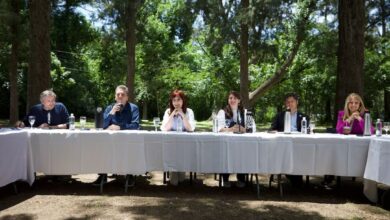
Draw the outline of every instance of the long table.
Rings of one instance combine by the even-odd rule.
[[[9,165],[23,167],[28,174],[19,178],[33,182],[33,172],[40,172],[59,175],[97,173],[140,174],[150,171],[177,171],[211,173],[248,173],[273,174],[326,175],[361,177],[371,172],[366,166],[369,147],[377,138],[373,136],[366,137],[362,136],[331,134],[319,134],[311,135],[278,133],[274,134],[265,133],[245,134],[198,132],[194,133],[160,132],[148,131],[65,130],[54,130],[28,129],[20,132],[11,132],[0,136],[1,146],[6,145],[12,149],[2,150],[8,152],[6,157],[13,162],[23,160],[22,164],[7,162],[0,167],[0,174],[7,173],[12,173]],[[24,159],[18,159],[19,152],[14,153],[16,160],[9,156],[16,145],[24,145],[25,153],[21,153]],[[8,178],[3,184],[16,178]],[[381,167],[388,168],[388,163]],[[2,152],[0,160],[4,157]]]
[[[365,185],[365,189],[364,192],[367,198],[369,198],[373,202],[377,202],[378,198],[377,191],[377,183],[385,184],[390,186],[390,136],[389,135],[371,139],[369,146],[369,150],[367,158],[367,161],[364,174],[364,179],[368,180]]]
[[[296,134],[274,134],[262,133],[237,135],[229,133],[187,133],[165,132],[131,131],[121,131],[117,132],[103,131],[34,130],[29,132],[35,171],[50,174],[116,173],[121,174],[140,174],[150,171],[189,171],[207,173],[245,173],[323,175],[358,176],[363,177],[370,137],[363,137],[327,134],[306,135]]]
[[[28,133],[25,131],[17,131],[6,129],[1,129],[0,132],[0,187],[4,186],[11,183],[15,181],[21,180],[26,181],[30,184],[32,184],[34,180],[34,174],[31,149],[29,144]]]

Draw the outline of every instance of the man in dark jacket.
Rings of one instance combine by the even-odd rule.
[[[300,132],[301,130],[301,122],[303,118],[304,117],[305,117],[307,121],[307,126],[309,123],[309,118],[304,114],[298,111],[298,104],[299,98],[297,94],[293,93],[288,93],[285,97],[285,105],[286,109],[289,109],[291,113],[291,132]],[[270,129],[272,131],[284,132],[284,122],[285,112],[287,111],[283,111],[279,113],[278,113],[273,122]],[[301,175],[286,175],[286,176],[294,186],[298,186],[302,185],[303,181]]]
[[[301,122],[304,116],[305,117],[306,117],[307,122],[307,126],[309,124],[309,120],[308,116],[307,116],[301,112],[298,111],[298,97],[299,96],[294,93],[288,93],[285,97],[285,105],[286,109],[289,109],[291,113],[291,131],[294,132],[300,132],[301,130]],[[284,122],[285,112],[287,111],[283,111],[279,113],[278,113],[273,122],[271,126],[270,130],[274,131],[283,132],[284,130]]]

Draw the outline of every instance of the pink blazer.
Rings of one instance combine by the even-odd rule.
[[[364,116],[362,116],[362,120],[361,121],[355,120],[354,119],[350,125],[351,127],[351,134],[355,134],[362,135],[364,131]],[[343,134],[343,128],[346,123],[346,122],[343,121],[344,112],[342,109],[338,114],[338,118],[336,127],[337,133],[342,134]],[[371,123],[371,134],[374,134],[374,128]]]

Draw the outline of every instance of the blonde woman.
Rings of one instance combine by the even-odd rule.
[[[364,113],[366,110],[362,99],[359,95],[355,93],[350,93],[346,99],[345,103],[344,110],[339,111],[338,116],[337,126],[336,127],[337,133],[344,134],[363,134],[364,128]],[[373,133],[374,128],[371,125],[371,132]]]

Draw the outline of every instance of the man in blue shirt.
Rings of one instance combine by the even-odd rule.
[[[104,116],[104,121],[103,128],[110,130],[139,130],[139,113],[138,106],[132,103],[128,102],[128,89],[125,85],[121,85],[116,87],[115,94],[115,101],[117,102],[110,105],[105,109]]]
[[[32,126],[42,128],[62,129],[66,129],[67,127],[69,116],[67,108],[61,103],[56,101],[56,94],[51,90],[44,90],[40,95],[40,99],[41,103],[34,106],[29,110],[28,114],[24,118],[23,122],[18,122],[17,125],[19,127],[25,127],[26,125],[31,126],[29,122],[29,116],[35,116],[35,122]]]
[[[112,130],[139,130],[139,111],[138,106],[132,103],[128,102],[128,89],[125,85],[120,85],[116,87],[115,94],[115,100],[116,102],[106,107],[104,114],[104,118],[103,129]],[[107,174],[99,174],[98,179],[92,184],[101,186],[107,182]],[[131,184],[135,184],[133,180]]]

